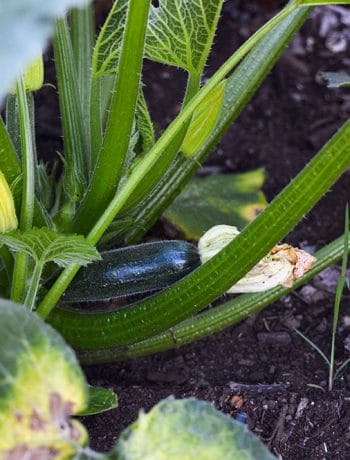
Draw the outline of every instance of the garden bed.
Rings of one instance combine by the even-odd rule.
[[[323,350],[329,352],[331,332],[332,310],[335,289],[333,279],[338,274],[337,269],[329,269],[327,274],[260,313],[223,332],[180,349],[124,363],[85,368],[90,383],[112,388],[119,396],[119,409],[85,419],[91,438],[91,447],[101,451],[108,450],[125,427],[135,420],[140,409],[148,410],[168,395],[179,397],[194,396],[214,403],[216,407],[235,417],[240,413],[247,414],[249,427],[276,453],[287,459],[348,458],[350,439],[350,378],[345,371],[336,382],[332,393],[326,391],[327,370],[320,356],[294,332],[295,327],[303,332]],[[200,175],[247,171],[262,166],[266,171],[265,193],[269,201],[291,180],[350,115],[350,92],[345,90],[329,90],[316,77],[319,70],[350,69],[350,35],[349,30],[350,12],[346,17],[328,8],[316,11],[263,85],[256,96],[200,171]],[[342,234],[345,203],[350,200],[349,171],[298,226],[288,238],[288,242],[305,247],[320,247]],[[225,4],[214,48],[206,73],[210,75],[241,43],[271,15],[276,2],[249,2],[229,0]],[[152,114],[160,129],[174,117],[180,106],[184,82],[182,72],[149,62],[145,66],[145,90]],[[39,95],[39,103],[46,102],[39,110],[40,151],[60,149],[60,131],[52,88],[46,88]],[[341,363],[349,357],[350,325],[349,297],[344,296],[337,340],[337,362]],[[172,237],[174,229],[160,221],[147,239]],[[346,47],[340,48],[342,36]],[[319,390],[309,384],[321,385]]]

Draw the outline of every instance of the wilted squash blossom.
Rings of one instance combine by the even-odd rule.
[[[4,174],[0,170],[0,233],[4,233],[8,232],[17,228],[18,224],[15,208],[13,197],[11,191]]]
[[[291,287],[294,280],[301,278],[312,266],[317,259],[305,251],[291,246],[287,244],[276,245],[251,271],[250,271],[226,292],[231,293],[244,293],[265,291],[280,285],[287,287]],[[228,244],[240,233],[236,227],[225,225],[219,225],[212,228],[205,233],[199,241],[198,248],[202,263],[206,262]]]

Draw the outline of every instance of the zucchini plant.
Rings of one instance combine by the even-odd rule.
[[[0,159],[1,262],[0,285],[3,297],[22,303],[51,324],[79,351],[81,359],[91,362],[106,361],[172,347],[225,327],[296,287],[323,268],[335,262],[347,248],[341,238],[319,252],[312,269],[292,285],[242,297],[204,313],[196,314],[234,285],[262,261],[328,190],[350,165],[350,121],[346,122],[313,159],[256,219],[208,261],[201,263],[196,248],[185,242],[172,242],[137,244],[189,181],[245,106],[315,5],[350,2],[294,0],[255,33],[203,84],[203,74],[222,7],[223,0],[161,0],[156,7],[150,0],[115,0],[107,19],[95,39],[92,5],[73,10],[68,17],[62,17],[62,9],[52,0],[40,8],[35,3],[26,6],[26,20],[40,23],[56,14],[53,44],[63,135],[64,152],[53,169],[38,160],[35,142],[33,92],[42,86],[42,62],[37,45],[49,32],[49,23],[30,51],[33,62],[29,69],[24,67],[7,98],[5,120],[0,120],[0,137],[2,148]],[[181,111],[160,136],[156,136],[143,92],[142,67],[144,58],[180,68],[188,75]],[[71,303],[145,293],[154,293],[117,309],[92,312]],[[20,0],[14,0],[13,19],[21,25]],[[124,248],[99,254],[107,243]],[[3,92],[9,89],[8,81],[1,83]],[[21,65],[28,64],[28,54],[21,61]],[[63,7],[83,4],[66,2]],[[91,264],[79,273],[81,266]]]

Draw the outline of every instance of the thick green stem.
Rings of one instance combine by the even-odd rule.
[[[79,353],[80,360],[86,364],[91,364],[111,362],[139,357],[179,347],[216,333],[237,323],[249,315],[260,311],[272,303],[303,285],[320,272],[335,263],[341,258],[346,246],[344,242],[344,237],[340,237],[316,253],[317,260],[313,267],[300,279],[295,282],[291,288],[284,288],[280,286],[262,293],[242,295],[221,305],[194,316],[158,335],[121,349],[83,351]],[[348,252],[350,248],[349,242],[347,246]]]
[[[191,119],[189,119],[183,126],[166,149],[155,163],[149,173],[129,197],[126,204],[121,211],[124,213],[132,206],[143,206],[144,198],[152,194],[152,190],[157,189],[157,184],[161,181],[180,149],[187,132],[190,125]],[[201,77],[199,74],[190,74],[188,78],[186,90],[182,106],[184,108],[192,99],[197,93],[200,87]]]
[[[40,285],[40,281],[43,268],[41,264],[37,263],[36,263],[29,286],[27,292],[24,303],[24,306],[30,310],[33,310],[35,306],[35,302],[38,290]]]
[[[243,232],[218,254],[205,264],[174,285],[158,294],[134,305],[108,313],[84,314],[63,310],[53,312],[50,320],[76,348],[106,348],[134,343],[161,332],[199,311],[223,293],[240,279],[276,244],[280,241],[313,206],[350,165],[350,122],[347,122],[342,128],[309,164],[303,170]],[[44,299],[38,310],[43,317],[48,316],[64,290],[80,267],[74,266],[64,271]],[[101,219],[101,224],[96,226],[87,238],[90,243],[95,244],[105,229],[103,224],[107,219]]]
[[[91,170],[94,171],[98,160],[99,154],[101,148],[103,136],[102,118],[101,107],[101,84],[100,77],[93,76],[91,84],[91,98],[90,100],[91,104],[89,109],[90,111],[90,134],[91,156]]]
[[[71,13],[71,27],[72,47],[77,71],[78,81],[78,87],[81,101],[82,113],[85,124],[85,129],[89,131],[90,121],[90,104],[91,82],[91,70],[92,52],[94,37],[94,21],[92,4],[88,4],[85,8],[74,8]]]
[[[25,231],[32,227],[34,214],[35,196],[35,169],[36,161],[34,147],[34,141],[32,135],[32,122],[29,109],[27,96],[24,85],[23,79],[20,79],[17,84],[16,93],[17,93],[19,113],[21,138],[22,156],[22,166],[23,176],[22,195],[20,219],[20,230]],[[16,255],[11,292],[11,299],[16,302],[23,302],[25,286],[27,277],[27,256],[22,253]]]
[[[150,2],[150,0],[130,0],[118,68],[118,72],[105,134],[102,146],[88,191],[79,209],[75,223],[75,227],[81,233],[86,234],[101,215],[102,212],[115,194],[128,150],[132,128],[134,122],[135,110],[139,89],[142,66],[144,45]]]
[[[56,31],[53,43],[58,86],[59,92],[60,110],[62,122],[65,156],[65,171],[64,182],[65,188],[71,199],[76,202],[82,198],[85,189],[87,185],[90,173],[90,156],[87,139],[87,133],[84,121],[78,84],[78,77],[75,65],[71,39],[66,19],[63,18],[56,21]]]

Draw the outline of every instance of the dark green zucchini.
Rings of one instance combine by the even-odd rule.
[[[82,268],[65,293],[61,300],[69,303],[107,300],[113,298],[118,298],[162,289],[174,283],[192,271],[200,265],[200,259],[196,247],[189,243],[182,241],[160,241],[137,245],[109,251],[102,252],[102,260]]]

